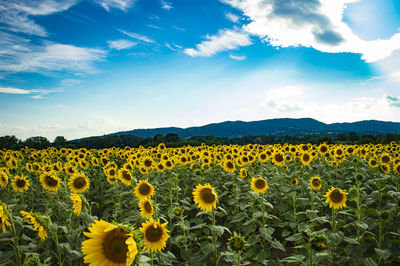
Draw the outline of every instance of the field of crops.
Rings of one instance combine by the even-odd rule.
[[[258,265],[335,265],[400,265],[400,212],[399,208],[400,144],[392,143],[388,145],[289,145],[203,146],[195,147],[167,148],[162,144],[153,148],[117,148],[98,150],[50,148],[46,150],[22,149],[18,151],[4,150],[0,152],[0,265]]]

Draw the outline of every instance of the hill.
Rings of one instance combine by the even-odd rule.
[[[147,129],[138,129],[114,133],[106,136],[125,135],[131,135],[145,138],[154,136],[160,134],[164,136],[171,132],[177,134],[182,138],[188,138],[194,136],[210,136],[234,138],[251,135],[263,135],[282,136],[287,135],[292,136],[315,135],[337,136],[335,135],[351,132],[355,132],[358,134],[369,134],[374,135],[391,133],[400,134],[400,123],[371,120],[362,121],[350,123],[338,123],[326,124],[317,120],[309,118],[292,119],[290,118],[280,118],[257,121],[252,121],[248,122],[242,121],[227,121],[219,123],[214,123],[202,126],[183,128],[174,127]]]

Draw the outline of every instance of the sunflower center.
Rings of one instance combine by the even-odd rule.
[[[310,160],[310,157],[306,152],[303,156],[303,160],[307,162],[308,161]]]
[[[265,180],[261,179],[257,179],[255,182],[255,187],[258,189],[264,189],[266,185],[266,184]]]
[[[294,179],[291,181],[292,185],[296,185],[296,180]]]
[[[114,230],[107,232],[106,236],[104,237],[103,246],[103,252],[106,258],[113,262],[114,263],[125,263],[127,258],[127,254],[128,248],[125,242],[128,238],[129,236],[124,231],[119,228],[114,229]]]
[[[241,241],[237,240],[235,240],[233,244],[234,249],[237,250],[241,249],[242,245]]]
[[[228,161],[226,165],[228,167],[226,168],[233,169],[234,167],[234,166],[232,162]]]
[[[165,163],[167,167],[171,167],[172,165],[173,164],[169,161],[165,161],[167,162]]]
[[[150,202],[148,201],[147,200],[144,204],[144,210],[145,208],[146,212],[151,213],[152,211],[152,207]]]
[[[208,204],[212,204],[216,199],[215,195],[211,189],[209,188],[205,188],[200,191],[200,196],[202,200],[202,201]]]
[[[326,153],[327,151],[327,147],[326,146],[322,146],[320,150],[322,153]]]
[[[149,185],[146,183],[144,183],[140,185],[139,190],[139,191],[141,195],[147,195],[149,194],[151,189]]]
[[[16,180],[16,186],[20,188],[24,188],[26,184],[26,181],[23,179],[20,179]]]
[[[261,154],[260,156],[261,160],[265,160],[266,158],[266,154]]]
[[[73,183],[75,188],[80,189],[86,186],[87,183],[85,178],[83,177],[79,177],[75,179]]]
[[[145,159],[144,161],[144,165],[147,167],[151,167],[152,163],[152,161],[148,159]]]
[[[130,174],[126,171],[123,171],[122,174],[122,178],[129,181],[132,179]]]
[[[110,176],[114,176],[116,172],[115,169],[114,170],[113,168],[109,170],[109,174]]]
[[[50,187],[56,187],[58,185],[58,181],[52,177],[47,175],[45,178],[45,183]]]
[[[275,161],[280,162],[282,162],[284,160],[282,155],[281,154],[277,154],[274,156],[275,160]]]
[[[390,159],[389,156],[382,156],[381,161],[384,163],[389,163]]]
[[[312,181],[313,186],[315,187],[319,187],[320,185],[320,180],[316,178],[315,177]]]
[[[339,191],[341,190],[335,189],[331,192],[330,197],[331,201],[334,203],[340,203],[343,199],[343,194]]]
[[[163,228],[160,226],[156,226],[152,225],[148,227],[145,233],[145,238],[150,242],[156,242],[160,240],[163,234]]]

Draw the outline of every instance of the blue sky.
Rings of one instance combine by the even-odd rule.
[[[14,0],[8,1],[0,0],[0,135],[15,135],[22,139],[32,136],[41,135],[53,140],[55,136],[62,135],[69,139],[104,134],[124,130],[173,126],[186,127],[230,120],[250,121],[282,117],[311,117],[327,123],[348,122],[371,119],[400,122],[400,2],[393,0],[183,0]]]

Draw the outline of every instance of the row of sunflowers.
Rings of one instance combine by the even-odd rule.
[[[163,144],[148,148],[115,148],[98,150],[55,148],[40,150],[26,148],[16,151],[0,150],[0,264],[9,265],[200,265],[328,264],[371,265],[400,263],[400,213],[399,209],[400,145],[393,142],[388,145],[313,145],[309,144],[208,146],[168,148]]]

